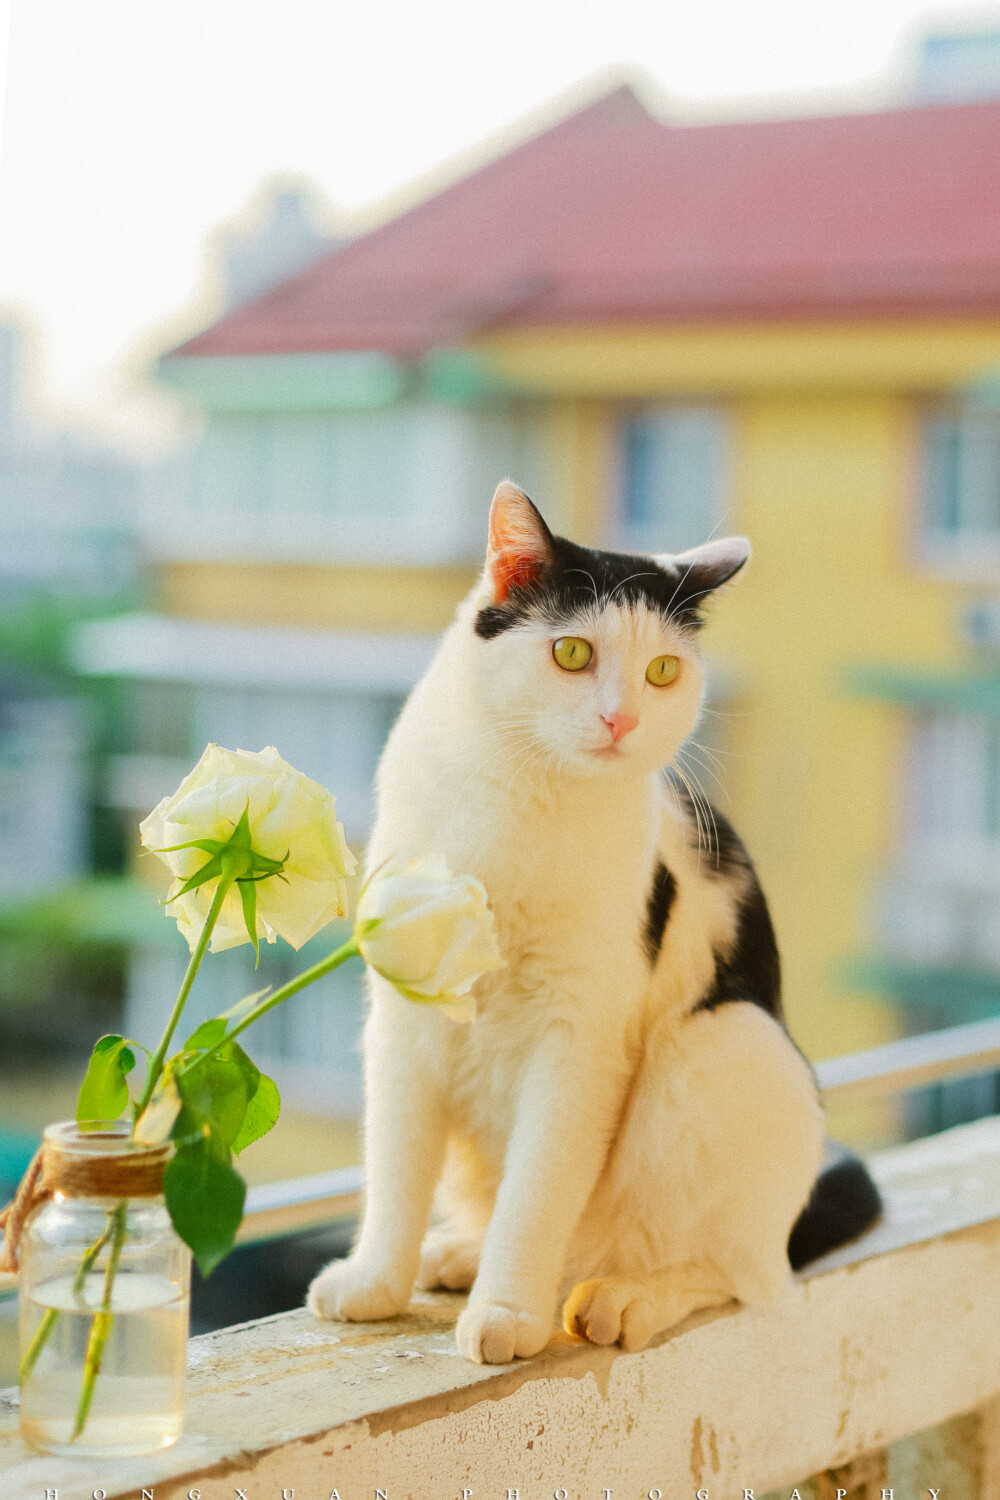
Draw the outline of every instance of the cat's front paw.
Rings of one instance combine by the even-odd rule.
[[[456,1341],[461,1355],[474,1362],[488,1364],[508,1363],[518,1357],[532,1357],[546,1346],[552,1329],[536,1316],[493,1303],[483,1302],[468,1306],[460,1316],[456,1329]]]
[[[481,1246],[481,1240],[442,1231],[431,1231],[427,1236],[422,1247],[417,1286],[428,1290],[440,1287],[456,1291],[468,1290],[474,1282],[478,1269]]]
[[[362,1264],[351,1259],[332,1262],[313,1281],[307,1294],[307,1307],[316,1316],[327,1320],[348,1321],[374,1321],[396,1316],[408,1306],[410,1289],[385,1275],[374,1274]]]

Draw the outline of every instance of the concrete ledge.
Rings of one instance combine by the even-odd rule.
[[[42,1500],[46,1489],[57,1489],[59,1500],[87,1500],[103,1488],[109,1500],[154,1488],[156,1500],[182,1500],[195,1488],[204,1500],[232,1500],[238,1486],[253,1500],[294,1489],[297,1500],[374,1500],[377,1487],[392,1500],[450,1500],[466,1487],[479,1500],[517,1488],[523,1500],[547,1500],[556,1488],[598,1500],[607,1486],[621,1495],[690,1495],[703,1486],[714,1500],[785,1486],[986,1404],[1000,1392],[1000,1120],[988,1120],[883,1154],[872,1162],[889,1205],[885,1221],[863,1240],[811,1268],[782,1306],[762,1314],[731,1307],[696,1317],[648,1350],[634,1356],[574,1343],[561,1336],[537,1359],[491,1369],[467,1364],[455,1352],[451,1331],[463,1298],[442,1294],[417,1296],[406,1317],[378,1325],[328,1325],[300,1311],[191,1340],[188,1433],[176,1447],[154,1458],[111,1464],[72,1462],[31,1454],[17,1435],[15,1393],[0,1395],[0,1492],[5,1500]]]

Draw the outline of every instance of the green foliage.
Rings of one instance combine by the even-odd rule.
[[[137,601],[132,595],[69,595],[39,589],[0,608],[0,658],[12,665],[54,676],[77,676],[68,662],[67,641],[73,627],[89,618],[102,618],[135,608]]]
[[[280,1094],[274,1081],[265,1075],[260,1073],[258,1087],[248,1104],[240,1130],[232,1144],[232,1150],[238,1156],[245,1147],[262,1137],[276,1124],[280,1110]]]
[[[281,1100],[275,1083],[260,1072],[237,1042],[225,1039],[227,1020],[223,1016],[202,1023],[188,1039],[182,1052],[166,1064],[178,1091],[182,1106],[171,1131],[177,1151],[165,1174],[164,1185],[168,1209],[178,1234],[189,1245],[203,1274],[207,1276],[230,1250],[241,1219],[245,1185],[231,1164],[232,1156],[268,1132],[278,1119]]]
[[[94,1048],[78,1097],[76,1119],[80,1122],[117,1119],[127,1106],[129,1098],[126,1077],[135,1068],[136,1056],[122,1036],[110,1034],[99,1039]]]
[[[230,1164],[230,1150],[207,1127],[202,1135],[179,1145],[164,1174],[164,1190],[167,1207],[177,1233],[191,1248],[200,1271],[206,1278],[225,1257],[231,1248],[242,1217],[246,1189],[243,1180]]]
[[[199,1050],[212,1049],[220,1043],[226,1034],[227,1026],[225,1018],[220,1016],[202,1022],[187,1039],[184,1046],[184,1053],[193,1053]]]
[[[175,1068],[173,1075],[183,1106],[172,1132],[174,1140],[179,1142],[203,1132],[206,1126],[219,1142],[229,1149],[239,1133],[247,1107],[257,1088],[260,1074],[241,1048],[232,1043],[199,1053],[192,1061]]]

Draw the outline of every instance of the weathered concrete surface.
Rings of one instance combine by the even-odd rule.
[[[187,1436],[160,1457],[113,1464],[71,1462],[30,1454],[16,1433],[16,1408],[0,1409],[0,1496],[8,1500],[42,1500],[46,1489],[57,1488],[59,1500],[90,1500],[96,1487],[111,1499],[154,1487],[156,1500],[181,1500],[194,1487],[204,1500],[232,1500],[238,1486],[255,1500],[293,1489],[297,1500],[373,1500],[379,1487],[393,1500],[451,1500],[464,1486],[479,1500],[518,1487],[522,1500],[547,1500],[557,1487],[598,1500],[605,1486],[622,1495],[688,1495],[707,1486],[712,1500],[785,1486],[982,1406],[1000,1391],[1000,1121],[988,1120],[885,1154],[875,1164],[890,1211],[867,1239],[815,1266],[781,1306],[763,1314],[729,1308],[694,1319],[654,1348],[632,1356],[559,1340],[536,1359],[498,1368],[469,1366],[456,1354],[450,1330],[463,1299],[447,1295],[418,1297],[406,1318],[373,1325],[326,1325],[300,1311],[192,1341]]]

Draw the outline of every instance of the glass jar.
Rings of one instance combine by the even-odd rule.
[[[56,1123],[44,1131],[42,1186],[52,1196],[27,1220],[20,1246],[20,1426],[31,1446],[53,1454],[101,1457],[147,1454],[174,1442],[181,1433],[190,1295],[191,1253],[175,1232],[162,1197],[162,1175],[171,1148],[133,1143],[128,1122]]]

